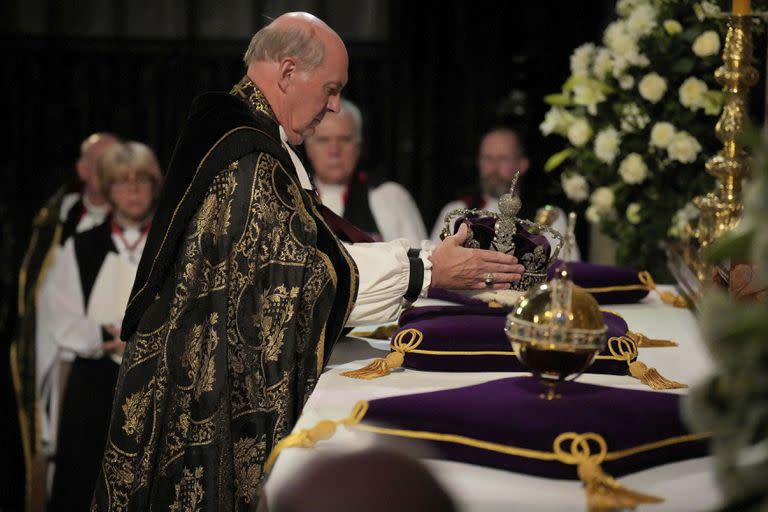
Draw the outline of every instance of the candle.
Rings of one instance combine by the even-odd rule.
[[[732,13],[735,15],[739,15],[750,14],[751,10],[751,0],[732,0]]]

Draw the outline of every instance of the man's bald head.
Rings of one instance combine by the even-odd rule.
[[[312,71],[323,61],[325,54],[325,48],[328,43],[344,46],[339,36],[324,22],[311,14],[302,12],[295,12],[281,15],[268,25],[254,35],[244,56],[244,63],[248,66],[253,62],[279,62],[287,57],[295,57],[303,71]]]
[[[97,170],[97,163],[102,154],[109,148],[119,140],[115,135],[105,132],[97,132],[86,138],[81,144],[81,153],[76,165],[77,172],[80,179],[84,185],[84,193],[89,200],[95,204],[100,204],[105,201],[101,193]]]
[[[313,15],[306,13],[289,13],[281,16],[254,35],[243,59],[248,67],[247,75],[264,94],[291,144],[300,144],[307,137],[314,133],[314,129],[328,111],[338,112],[341,91],[347,82],[348,56],[343,41],[329,26]]]

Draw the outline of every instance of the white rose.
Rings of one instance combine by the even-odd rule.
[[[667,148],[671,142],[676,133],[675,127],[670,122],[656,122],[651,130],[650,137],[650,145],[661,148]]]
[[[592,130],[587,120],[583,119],[578,119],[568,128],[567,135],[568,140],[575,146],[580,147],[587,143],[592,135]]]
[[[629,61],[624,57],[613,54],[613,68],[611,73],[614,78],[619,79],[622,77],[629,66]]]
[[[598,78],[602,80],[613,70],[613,60],[611,56],[611,52],[605,48],[600,48],[596,53],[593,61],[592,68],[593,74]]]
[[[588,75],[592,59],[595,52],[595,45],[591,43],[587,43],[576,48],[570,58],[570,65],[572,74],[576,76],[586,76]]]
[[[573,121],[573,117],[570,113],[559,107],[551,107],[545,115],[544,121],[540,124],[539,128],[543,135],[549,135],[553,133],[564,135],[567,133],[568,128]]]
[[[626,17],[630,15],[637,6],[642,4],[647,3],[648,0],[619,0],[616,4],[616,12],[620,17]]]
[[[688,77],[679,88],[679,98],[682,105],[694,111],[702,107],[704,100],[704,96],[708,89],[707,84],[703,81],[695,77]]]
[[[590,203],[601,210],[609,210],[613,206],[615,198],[612,190],[608,187],[599,187],[594,190],[590,196]]]
[[[640,184],[648,177],[648,169],[640,154],[636,153],[631,153],[625,157],[619,165],[619,169],[618,171],[625,183],[630,184]]]
[[[720,13],[720,9],[718,5],[708,1],[704,1],[699,4],[694,4],[694,11],[697,17],[700,22],[704,21],[708,17],[712,17]]]
[[[645,75],[638,84],[638,91],[642,97],[652,103],[657,103],[664,95],[667,89],[667,84],[666,80],[656,73],[655,72]]]
[[[589,186],[586,179],[580,174],[576,173],[569,176],[561,175],[561,185],[567,197],[574,202],[581,202],[588,198],[589,192]]]
[[[634,85],[635,81],[633,76],[628,74],[626,75],[622,75],[619,79],[619,83],[620,87],[624,90],[628,90],[632,88]]]
[[[641,204],[634,202],[629,204],[626,210],[626,217],[628,221],[632,224],[639,224],[641,221],[640,213],[641,209]]]
[[[573,101],[575,104],[587,107],[587,111],[592,115],[597,115],[597,105],[607,99],[599,87],[599,83],[592,80],[586,82],[573,87]]]
[[[633,55],[638,53],[638,48],[636,39],[630,32],[625,21],[621,20],[610,23],[604,33],[604,44],[618,55],[623,56]]]
[[[648,35],[657,25],[656,16],[657,18],[657,10],[652,4],[644,4],[636,7],[632,12],[627,19],[627,28],[629,32],[637,38]]]
[[[643,129],[650,123],[650,118],[648,114],[635,103],[629,103],[621,106],[621,130],[628,133],[632,133]]]
[[[667,148],[669,156],[672,160],[676,160],[682,163],[693,163],[696,159],[698,154],[702,149],[700,143],[692,136],[687,132],[680,130],[672,139]]]
[[[682,32],[682,25],[677,21],[673,19],[668,19],[663,22],[663,26],[666,32],[670,35],[675,35]]]
[[[708,30],[699,35],[694,41],[692,45],[692,50],[694,54],[700,57],[706,57],[718,54],[721,47],[720,39],[718,33],[712,30]]]
[[[590,224],[599,224],[601,219],[601,212],[602,210],[598,207],[594,205],[590,205],[585,212],[585,217]]]
[[[598,159],[608,164],[613,163],[618,153],[621,139],[618,131],[613,126],[600,131],[596,136],[594,144],[594,151]]]
[[[635,66],[643,68],[649,66],[650,61],[646,55],[639,53],[633,53],[628,56],[629,62]]]

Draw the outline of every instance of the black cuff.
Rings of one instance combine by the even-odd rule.
[[[406,300],[412,303],[418,299],[422,289],[424,277],[424,263],[420,257],[409,257],[410,269],[408,287],[404,296]]]
[[[421,252],[421,249],[417,249],[412,248],[408,249],[407,256],[410,258],[418,258]]]
[[[110,341],[114,339],[114,336],[111,334],[102,326],[101,328],[101,332],[102,342],[106,342]]]

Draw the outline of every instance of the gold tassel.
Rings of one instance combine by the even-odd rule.
[[[384,358],[378,358],[360,369],[343,372],[342,375],[347,377],[368,380],[385,376],[391,373],[392,370],[402,366],[404,360],[404,356],[401,352],[392,351]]]
[[[264,466],[265,472],[269,472],[279,456],[284,449],[294,447],[311,448],[315,446],[317,442],[329,439],[334,435],[338,425],[350,426],[360,422],[367,411],[368,407],[368,403],[364,401],[358,401],[349,416],[341,420],[322,420],[313,427],[309,429],[303,429],[289,435],[279,441],[271,451]]]
[[[601,435],[591,432],[579,434],[574,432],[566,432],[556,437],[553,444],[553,449],[556,459],[563,463],[577,465],[577,473],[580,480],[584,483],[587,505],[589,512],[606,512],[611,510],[627,508],[634,508],[641,504],[656,503],[664,502],[662,498],[642,493],[626,488],[611,476],[603,471],[600,465],[608,456],[607,443]],[[596,445],[598,449],[597,453],[592,453],[592,447]]]
[[[659,291],[651,275],[648,271],[642,271],[638,273],[638,278],[642,284],[646,286],[649,290],[656,291],[662,301],[666,304],[681,308],[690,308],[690,303],[686,298],[670,291]]]
[[[391,346],[393,350],[384,358],[377,358],[363,368],[343,372],[341,375],[352,378],[369,380],[389,375],[393,369],[399,368],[403,365],[405,353],[417,347],[421,342],[423,338],[423,334],[419,331],[411,328],[401,331],[393,340]],[[406,336],[411,336],[406,342]]]
[[[624,487],[615,479],[603,471],[596,458],[592,457],[579,464],[577,470],[579,477],[584,483],[588,512],[600,512],[621,509],[631,509],[643,504],[660,503],[664,501],[661,497],[646,494]]]
[[[357,331],[353,331],[349,334],[350,336],[376,339],[389,339],[396,331],[398,327],[397,324],[386,324],[378,327],[372,331],[365,331],[359,332]]]
[[[634,332],[627,330],[627,337],[633,340],[638,347],[644,348],[675,347],[679,345],[672,340],[660,339],[651,339],[641,333]]]
[[[651,368],[637,360],[629,364],[630,374],[648,386],[655,390],[687,388],[687,385],[673,380],[668,379],[663,376],[654,368]]]
[[[633,363],[632,359],[638,357],[638,351],[637,346],[634,340],[625,336],[611,337],[608,341],[608,348],[612,356],[618,359],[624,359],[628,365],[631,376],[638,379],[644,384],[655,390],[685,388],[689,386],[682,383],[665,378],[655,368],[651,368],[636,359]]]

